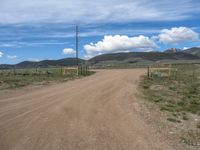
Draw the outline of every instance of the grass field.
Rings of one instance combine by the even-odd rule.
[[[0,90],[5,89],[15,88],[24,86],[32,84],[37,84],[41,85],[42,84],[46,84],[53,81],[64,81],[77,78],[84,76],[86,76],[91,74],[94,72],[88,72],[87,74],[83,74],[77,75],[77,74],[76,70],[73,70],[67,73],[68,74],[63,74],[63,69],[61,68],[33,68],[31,69],[18,69],[0,70]]]
[[[105,61],[99,62],[95,64],[94,64],[90,67],[97,69],[117,69],[134,68],[143,68],[149,65],[161,64],[172,63],[170,64],[175,64],[176,62],[176,64],[180,63],[178,64],[185,63],[200,63],[200,61],[198,60],[192,60],[194,61],[188,60],[170,60],[166,59],[166,60],[157,61],[145,60],[132,60],[116,61]]]
[[[167,112],[172,115],[165,119],[171,122],[178,123],[185,123],[190,122],[190,124],[194,123],[192,130],[186,129],[184,134],[181,138],[184,143],[192,145],[198,145],[200,141],[200,102],[200,65],[188,65],[182,64],[184,65],[178,64],[180,65],[171,65],[171,69],[157,69],[153,70],[149,76],[145,76],[141,83],[142,91],[144,94],[145,99],[159,106],[160,110]],[[195,120],[194,122],[194,118],[195,118],[199,118]],[[195,116],[192,119],[191,116]]]

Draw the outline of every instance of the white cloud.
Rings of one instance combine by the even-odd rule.
[[[189,49],[189,47],[184,47],[183,50]]]
[[[13,60],[14,60],[18,57],[15,55],[7,55],[7,58]]]
[[[163,29],[159,35],[158,38],[159,36],[159,41],[167,44],[175,44],[183,42],[187,42],[196,41],[200,38],[199,37],[198,33],[197,33],[191,29],[186,27],[173,27],[175,28],[167,29]]]
[[[0,58],[3,57],[4,54],[2,53],[4,52],[0,52]]]
[[[178,20],[192,17],[192,14],[200,12],[199,7],[200,3],[196,0],[183,0],[179,1],[169,0],[156,1],[148,0],[108,0],[95,1],[89,0],[75,0],[71,1],[67,0],[50,0],[46,1],[36,0],[32,1],[28,0],[1,0],[0,10],[0,23],[30,23],[53,22],[65,22],[72,23],[79,22],[83,23],[110,22],[125,22],[136,21],[169,20]]]
[[[29,58],[28,61],[38,62],[42,60],[41,59],[33,58]]]
[[[155,52],[155,49],[149,48],[150,49],[145,49],[142,51],[147,52]]]
[[[46,42],[48,41],[44,42],[46,41],[42,42],[20,42],[14,41],[16,42],[6,43],[0,43],[0,47],[12,47],[19,48],[23,46],[33,46],[48,45],[62,45],[67,43],[65,42],[56,42],[52,41]]]
[[[66,48],[64,49],[63,50],[63,54],[67,55],[71,55],[76,53],[76,51],[74,49],[70,48]]]
[[[0,47],[18,47],[18,45],[11,43],[0,43]]]
[[[136,49],[138,50],[143,49],[151,49],[156,47],[156,45],[153,40],[152,40],[148,37],[141,35],[137,37],[129,37],[125,35],[117,35],[113,36],[109,35],[110,36],[104,36],[104,39],[103,39],[95,44],[93,43],[88,44],[84,46],[85,51],[86,49],[87,57],[91,57],[95,55],[97,55],[105,53],[120,52],[127,52]]]

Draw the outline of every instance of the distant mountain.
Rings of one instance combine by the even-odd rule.
[[[139,61],[153,61],[170,60],[191,60],[200,59],[199,57],[191,54],[179,52],[170,53],[162,52],[131,52],[127,53],[121,53],[105,54],[97,56],[89,60],[89,62],[94,64],[96,63],[108,61],[127,61],[131,60],[136,62]]]
[[[169,49],[168,49],[163,52],[170,53],[174,53],[182,51],[180,50],[182,49],[173,48]]]
[[[184,52],[190,54],[195,55],[200,57],[200,47],[192,47],[194,48],[190,48],[183,51]]]
[[[75,66],[77,63],[77,59],[75,58],[64,58],[66,59],[52,60],[45,60],[37,62],[30,62],[28,61],[22,62],[18,64],[16,64],[16,67],[19,68],[23,68],[38,67],[49,67],[64,66]],[[85,61],[86,60],[80,59],[79,58],[79,63],[84,63]]]
[[[40,62],[36,62],[32,61],[34,62],[30,61],[24,61],[15,65],[13,65],[13,67],[18,68],[29,68],[37,66],[37,64]]]
[[[79,59],[79,63],[82,64],[87,63],[91,65],[94,65],[99,63],[110,64],[116,64],[123,63],[127,64],[141,62],[149,63],[150,62],[163,61],[168,62],[166,61],[181,60],[187,60],[191,61],[196,60],[200,60],[200,48],[192,48],[187,50],[178,52],[176,52],[180,50],[176,49],[170,49],[164,52],[135,52],[119,53],[105,54],[97,56],[94,57],[88,60]],[[37,62],[30,61],[26,61],[19,63],[15,65],[8,65],[4,64],[0,65],[0,69],[19,68],[24,68],[45,67],[51,67],[70,66],[74,66],[78,63],[77,62],[76,58],[64,58],[66,59],[54,60],[45,60]]]
[[[41,67],[50,67],[65,66],[75,66],[77,63],[77,59],[75,58],[64,58],[66,59],[54,60],[45,60],[37,62],[30,61],[26,61],[19,63],[15,65],[8,65],[4,64],[0,65],[1,70],[2,69],[17,68],[26,68]],[[81,59],[79,59],[79,63],[85,63],[85,60]]]
[[[13,65],[4,64],[0,64],[0,69],[8,69],[13,68]]]

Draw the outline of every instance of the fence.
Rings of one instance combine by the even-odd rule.
[[[0,72],[0,76],[2,75],[6,75],[10,76],[8,75],[17,76],[40,76],[45,75],[43,76],[48,75],[46,76],[51,75],[61,75],[62,73],[62,68],[57,68],[59,67],[53,68],[54,67],[48,68],[40,68],[36,67],[38,68],[30,68],[22,69],[18,68],[6,69],[1,69]]]
[[[198,79],[200,79],[200,63],[182,63],[178,64],[164,64],[148,66],[147,72],[147,76],[150,78],[160,76],[164,77],[168,77],[169,79],[182,80],[189,80],[194,81]]]
[[[64,75],[72,73],[72,72],[77,74],[78,75],[87,75],[89,72],[89,67],[84,65],[85,66],[72,67],[68,67],[62,68],[62,74]]]
[[[43,76],[58,75],[60,76],[72,74],[83,75],[87,75],[89,72],[89,67],[85,65],[85,66],[73,67],[55,67],[41,68],[37,67],[33,68],[22,68],[24,69],[19,68],[1,69],[0,70],[0,76]]]

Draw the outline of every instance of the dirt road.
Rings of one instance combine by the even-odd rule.
[[[131,70],[110,70],[98,71],[95,75],[77,80],[41,88],[37,88],[30,90],[18,90],[15,92],[0,94],[0,150],[158,150],[172,150],[176,149],[161,135],[160,135],[136,113],[138,99],[135,97],[137,84],[140,75],[144,74],[145,70],[139,69]]]

